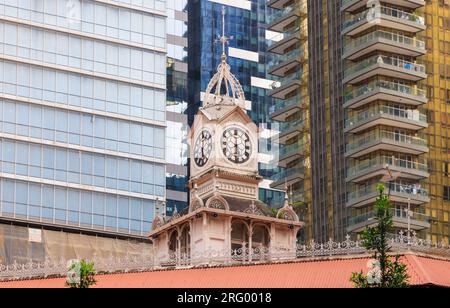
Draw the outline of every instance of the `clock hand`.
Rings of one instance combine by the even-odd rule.
[[[238,146],[237,141],[238,143],[237,139],[238,139],[235,131],[234,140],[235,140],[234,145],[234,152],[236,159],[238,155]]]

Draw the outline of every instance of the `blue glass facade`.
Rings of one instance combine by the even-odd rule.
[[[252,102],[251,110],[247,111],[256,124],[268,124],[269,128],[272,121],[268,116],[270,108],[273,104],[273,100],[266,95],[266,90],[258,87],[252,86],[251,77],[266,78],[266,64],[271,56],[267,53],[266,28],[266,0],[251,0],[251,10],[226,5],[226,35],[232,38],[229,42],[229,47],[236,48],[258,54],[258,62],[231,56],[227,59],[234,74],[240,82],[244,90],[246,99]],[[190,42],[196,42],[190,47],[194,56],[192,69],[198,92],[204,91],[220,62],[221,52],[221,45],[216,41],[222,30],[221,19],[221,12],[223,5],[206,0],[200,0],[191,5],[191,16],[190,23],[195,30],[190,29]],[[198,50],[198,54],[193,52]]]
[[[153,0],[120,0],[113,2],[82,0],[5,0],[0,3],[0,106],[1,190],[0,217],[12,221],[16,220],[92,230],[98,233],[115,233],[133,237],[143,237],[149,231],[154,215],[155,199],[165,200],[166,192],[166,31],[165,1]]]
[[[247,59],[230,55],[227,60],[232,68],[232,72],[238,79],[243,88],[247,100],[252,102],[248,111],[249,115],[258,126],[268,130],[272,130],[272,120],[269,116],[274,100],[267,95],[267,88],[252,85],[252,77],[266,79],[266,65],[272,57],[267,51],[266,28],[266,0],[252,0],[250,1],[242,1],[242,8],[230,5],[225,5],[226,15],[225,34],[231,38],[228,47],[237,49],[257,55],[256,59]],[[222,32],[222,10],[223,4],[207,0],[191,1],[189,9],[189,47],[190,57],[189,70],[191,81],[189,107],[190,122],[192,122],[195,114],[201,104],[201,92],[204,92],[221,59],[222,45],[216,41],[218,37]],[[260,199],[270,205],[279,206],[278,201],[284,199],[284,193],[277,191],[261,188]],[[271,138],[260,139],[260,153],[271,155]],[[260,173],[263,175],[278,171],[277,167],[268,162],[260,166]],[[251,2],[251,9],[243,4]]]
[[[180,211],[188,206],[188,190],[187,186],[189,178],[188,165],[189,152],[188,149],[187,136],[189,128],[186,112],[188,104],[188,38],[188,0],[167,0],[167,34],[168,38],[167,45],[167,103],[166,156],[167,165],[166,180],[167,192],[166,215],[171,217],[175,207]]]

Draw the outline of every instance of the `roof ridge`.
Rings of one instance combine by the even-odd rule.
[[[412,265],[411,267],[411,271],[415,272],[419,279],[420,280],[425,280],[424,282],[428,283],[429,284],[433,284],[433,280],[425,269],[422,263],[417,258],[421,258],[415,254],[405,254],[405,257],[409,264],[410,263],[414,263],[413,267]]]

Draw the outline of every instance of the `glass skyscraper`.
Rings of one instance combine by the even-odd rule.
[[[167,131],[166,140],[167,150],[166,154],[167,166],[166,172],[167,194],[166,214],[170,217],[176,207],[179,212],[188,206],[188,159],[189,153],[188,149],[187,136],[189,129],[187,113],[188,99],[188,17],[187,9],[188,7],[188,0],[167,0],[167,7],[167,108]]]
[[[203,94],[220,61],[222,48],[217,38],[222,32],[221,12],[224,6],[226,11],[226,33],[231,39],[228,46],[228,62],[233,69],[233,73],[242,85],[247,100],[246,107],[248,114],[261,129],[259,156],[260,166],[260,174],[265,178],[260,187],[260,199],[269,205],[278,206],[284,202],[284,192],[271,189],[271,176],[280,171],[273,161],[272,137],[277,134],[278,124],[272,128],[272,120],[269,116],[274,100],[266,94],[271,89],[274,82],[270,77],[266,79],[266,64],[272,60],[273,56],[267,52],[266,0],[238,1],[208,0],[189,0],[189,71],[190,87],[188,116],[191,124],[196,112],[201,105]]]
[[[38,226],[56,226],[65,229],[93,231],[97,234],[107,234],[143,238],[150,229],[157,199],[164,201],[166,193],[166,111],[166,2],[158,0],[1,0],[0,5],[0,141],[1,164],[0,176],[1,192],[0,217],[3,222],[31,223]]]

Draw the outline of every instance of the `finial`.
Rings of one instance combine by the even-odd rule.
[[[156,197],[155,204],[155,208],[156,216],[159,216],[160,214],[160,210],[159,206],[160,204],[159,197]]]
[[[289,200],[289,190],[287,182],[287,179],[285,179],[285,200],[288,204]]]
[[[226,11],[224,5],[222,8],[222,33],[215,42],[220,42],[222,45],[221,63],[217,66],[217,72],[211,79],[205,92],[203,108],[214,106],[219,109],[224,105],[237,105],[245,110],[245,95],[243,89],[238,80],[231,72],[230,66],[227,63],[226,46],[232,38],[225,35],[225,19]],[[222,87],[224,88],[222,92]]]
[[[225,19],[226,11],[225,6],[222,6],[222,35],[220,39],[220,41],[222,44],[222,61],[223,63],[226,62],[227,57],[226,54],[226,44],[228,44],[229,38],[225,36]]]

